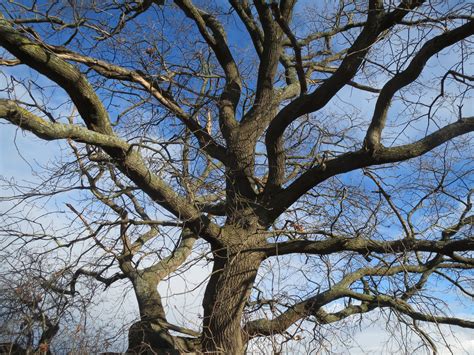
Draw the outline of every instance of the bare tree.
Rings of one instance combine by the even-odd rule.
[[[56,272],[44,278],[49,288],[74,297],[79,280],[94,280],[106,287],[125,279],[132,285],[141,317],[129,330],[129,352],[190,352],[243,354],[247,349],[270,346],[276,354],[302,339],[308,347],[327,352],[326,332],[379,311],[417,334],[425,346],[436,352],[439,342],[423,324],[474,327],[474,320],[455,316],[454,300],[473,301],[472,149],[469,143],[474,126],[471,110],[473,9],[467,2],[404,0],[339,1],[336,5],[289,0],[217,3],[205,1],[11,1],[1,4],[0,43],[4,50],[0,64],[5,67],[0,118],[46,141],[59,141],[62,157],[39,170],[33,182],[4,179],[6,211],[3,215],[2,240],[12,250],[38,248],[58,263]],[[170,323],[158,284],[174,275],[186,275],[194,264],[212,263],[202,302],[202,323],[193,329],[185,320]],[[52,216],[62,216],[60,225],[49,222]]]
[[[0,340],[2,353],[47,354],[57,352],[93,350],[92,346],[93,340],[87,338],[82,330],[86,322],[87,308],[94,296],[93,284],[89,287],[83,283],[77,287],[81,289],[80,294],[71,294],[68,289],[62,288],[60,285],[69,283],[71,278],[70,271],[63,270],[53,272],[57,267],[58,261],[48,255],[28,254],[22,252],[15,255],[19,262],[3,267],[0,279]],[[9,262],[11,258],[2,254],[4,261]],[[100,340],[102,351],[105,337]]]

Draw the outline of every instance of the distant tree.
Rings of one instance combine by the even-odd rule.
[[[0,64],[5,67],[0,104],[0,118],[47,141],[58,140],[63,154],[47,166],[38,167],[34,181],[3,180],[2,244],[9,250],[28,249],[57,262],[56,270],[45,276],[50,290],[77,295],[76,281],[93,279],[107,287],[121,280],[132,284],[141,319],[129,328],[130,353],[191,352],[242,354],[248,349],[270,349],[276,353],[298,348],[331,352],[328,342],[332,330],[352,325],[379,310],[390,324],[413,331],[434,353],[441,344],[426,323],[474,328],[474,320],[460,317],[457,301],[472,302],[473,295],[474,241],[472,234],[472,134],[472,64],[473,6],[467,2],[406,0],[317,2],[231,0],[224,2],[179,0],[63,1],[42,0],[1,2],[0,43],[4,50]],[[202,323],[193,330],[183,308],[183,319],[171,322],[157,285],[178,274],[191,283],[190,267],[212,263],[202,302]],[[409,350],[410,344],[400,337],[397,346]]]
[[[57,261],[47,254],[41,257],[37,254],[30,255],[23,253],[19,262],[15,265],[3,266],[0,281],[0,353],[49,354],[54,353],[52,343],[55,339],[55,350],[72,350],[76,351],[93,349],[92,345],[94,341],[86,337],[83,331],[84,325],[84,316],[87,312],[87,307],[94,296],[93,288],[82,284],[76,288],[81,288],[82,295],[74,297],[75,293],[70,290],[71,282],[74,291],[76,285],[71,270],[62,269],[61,273],[55,272]],[[8,256],[2,255],[4,260],[9,260]],[[67,288],[61,286],[67,283]],[[106,339],[101,339],[102,345]]]

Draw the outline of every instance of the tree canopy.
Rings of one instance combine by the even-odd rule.
[[[21,128],[40,150],[46,140],[52,152],[46,165],[37,164],[22,151],[34,174],[21,180],[3,176],[0,240],[6,262],[1,273],[0,316],[7,325],[0,332],[21,348],[52,353],[67,322],[73,324],[105,288],[130,284],[138,305],[139,317],[128,329],[128,353],[168,353],[323,352],[332,353],[343,329],[352,330],[366,319],[383,316],[390,332],[412,332],[419,340],[399,339],[395,346],[410,353],[419,346],[433,350],[451,345],[443,336],[443,325],[473,329],[474,322],[460,305],[472,307],[474,255],[472,199],[473,190],[472,116],[474,5],[461,1],[386,0],[322,2],[300,1],[111,0],[101,1],[30,0],[0,3],[0,65],[3,71],[0,83],[0,129]],[[162,295],[158,285],[180,278],[192,288],[203,289],[200,316],[188,315],[184,304],[179,317],[168,313],[175,298]],[[196,268],[205,277],[195,283]]]

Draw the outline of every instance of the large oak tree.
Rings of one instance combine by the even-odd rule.
[[[435,349],[438,344],[423,327],[424,323],[474,328],[474,321],[457,317],[445,306],[458,297],[473,301],[472,272],[474,266],[471,205],[472,157],[469,141],[474,125],[471,115],[473,8],[466,2],[408,0],[316,2],[291,0],[167,1],[151,0],[91,1],[2,1],[0,24],[0,45],[4,50],[0,63],[5,69],[0,119],[47,141],[57,140],[63,149],[62,159],[43,171],[38,184],[21,184],[5,179],[11,190],[3,195],[18,203],[3,215],[2,241],[10,247],[33,248],[40,243],[53,266],[34,277],[44,289],[72,299],[81,289],[80,280],[91,279],[108,286],[125,280],[132,285],[141,318],[129,328],[129,351],[244,353],[249,345],[265,337],[278,345],[301,338],[315,348],[320,330],[381,310],[418,334],[425,344]],[[213,263],[202,300],[202,323],[194,329],[169,321],[158,284],[179,272],[185,278],[192,261]],[[69,228],[59,228],[16,208],[41,199],[59,198],[59,208],[70,220]],[[66,249],[68,258],[58,257]]]

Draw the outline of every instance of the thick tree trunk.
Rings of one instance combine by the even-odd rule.
[[[203,302],[204,313],[202,347],[203,352],[233,354],[243,354],[245,349],[245,343],[242,336],[241,320],[244,307],[249,297],[262,257],[261,253],[232,251],[228,250],[226,255],[222,252],[215,252],[214,268],[213,273],[207,286]]]

